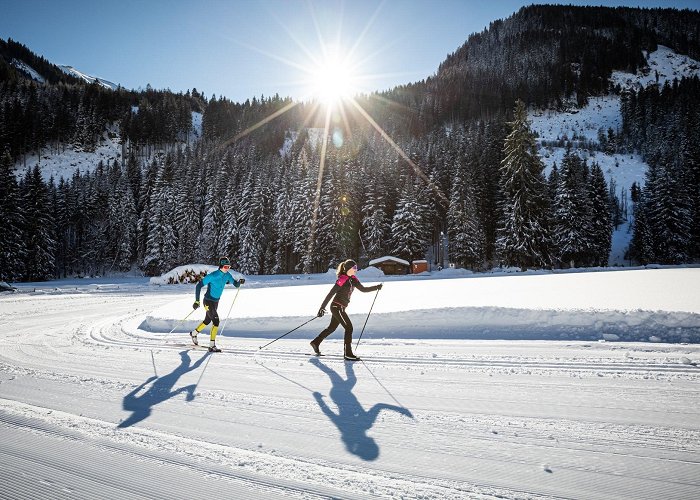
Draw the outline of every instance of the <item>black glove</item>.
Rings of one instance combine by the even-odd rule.
[[[201,301],[197,300],[193,303],[193,309],[196,309],[200,307],[200,302]]]
[[[383,283],[380,283],[378,286],[378,290],[381,290],[383,286]]]
[[[326,312],[324,308],[322,308],[324,307],[320,308],[317,314],[317,317],[323,317]]]
[[[240,285],[244,284],[246,280],[244,279],[246,278],[241,278],[238,280]]]

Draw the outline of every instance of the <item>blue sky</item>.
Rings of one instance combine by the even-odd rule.
[[[299,99],[308,95],[310,70],[327,50],[347,55],[352,48],[354,73],[366,77],[354,85],[358,90],[371,91],[420,80],[434,73],[441,62],[473,33],[483,30],[493,20],[504,18],[531,2],[508,0],[482,1],[460,0],[347,0],[304,1],[300,0],[161,1],[41,0],[0,0],[0,38],[17,40],[54,63],[71,65],[86,73],[104,78],[129,88],[143,88],[150,83],[152,87],[183,91],[195,87],[209,97],[214,94],[241,101],[254,96],[278,94]],[[700,8],[700,0],[658,1],[631,1],[563,2],[582,5]]]

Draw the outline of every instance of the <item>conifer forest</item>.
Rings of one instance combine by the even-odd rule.
[[[662,45],[700,61],[700,16],[696,11],[531,5],[471,36],[427,79],[383,92],[356,97],[357,107],[329,116],[314,102],[296,102],[278,95],[254,97],[242,103],[193,89],[186,91],[109,89],[72,78],[16,40],[0,41],[0,278],[9,281],[37,281],[61,277],[125,272],[136,269],[153,276],[192,262],[213,263],[218,256],[229,255],[244,274],[321,273],[348,256],[363,262],[389,254],[406,260],[437,259],[442,243],[448,240],[449,262],[477,272],[500,266],[546,269],[608,265],[612,231],[621,224],[619,186],[611,186],[599,164],[572,146],[561,162],[546,173],[527,114],[529,109],[555,109],[584,105],[592,96],[616,94],[621,96],[622,126],[588,147],[618,153],[640,153],[649,167],[643,185],[621,186],[630,192],[633,233],[627,255],[632,263],[682,264],[700,261],[700,81],[697,76],[632,90],[616,87],[608,80],[613,70],[634,72],[645,66],[644,54]],[[107,137],[120,141],[121,156],[65,178],[44,178],[40,165],[26,162],[28,155],[72,148],[93,152]],[[21,60],[42,74],[45,81],[35,81],[12,62]],[[202,115],[201,134],[192,134],[195,114]]]

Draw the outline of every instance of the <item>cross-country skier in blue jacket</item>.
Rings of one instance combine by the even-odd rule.
[[[209,323],[213,323],[210,335],[210,339],[209,352],[222,352],[216,345],[215,340],[219,324],[219,318],[217,310],[218,304],[226,284],[231,283],[237,288],[245,283],[245,279],[236,280],[229,272],[231,265],[230,260],[226,257],[219,258],[219,268],[215,271],[205,276],[196,286],[196,300],[193,305],[193,309],[197,309],[200,305],[200,294],[202,289],[206,284],[207,288],[204,298],[204,307],[206,311],[205,318],[202,323],[189,333],[194,344],[198,346],[198,341],[197,336]]]

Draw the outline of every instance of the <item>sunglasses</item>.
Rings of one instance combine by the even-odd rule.
[[[358,266],[356,265],[351,268],[357,271],[358,270]]]

